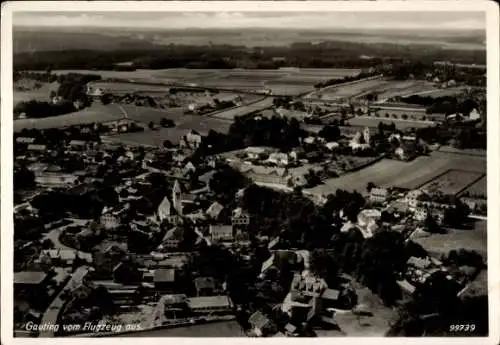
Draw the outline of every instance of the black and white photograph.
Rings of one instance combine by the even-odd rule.
[[[468,10],[450,6],[449,1],[379,4],[374,1],[323,5],[246,3],[176,4],[137,2],[114,3],[60,1],[41,6],[19,1],[1,9],[9,12],[9,30],[12,34],[8,48],[2,40],[2,321],[9,318],[9,338],[74,338],[249,337],[482,337],[486,344],[499,331],[492,305],[498,298],[498,201],[498,5],[479,2]]]

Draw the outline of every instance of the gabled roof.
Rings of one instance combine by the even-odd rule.
[[[175,280],[175,269],[159,268],[161,269],[156,269],[154,272],[154,281],[157,282],[174,282]]]
[[[17,284],[24,284],[37,285],[41,283],[47,276],[47,273],[39,271],[22,271],[20,272],[15,272],[14,275],[14,283]]]
[[[265,327],[270,321],[269,318],[259,311],[256,311],[255,313],[251,315],[248,321],[254,328],[261,329]]]
[[[204,289],[214,289],[215,287],[215,281],[213,277],[199,277],[194,279],[194,283],[197,290]]]

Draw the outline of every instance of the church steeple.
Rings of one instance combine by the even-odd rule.
[[[176,180],[173,187],[172,192],[172,205],[173,207],[177,212],[179,216],[182,216],[182,212],[181,195],[181,189],[178,180]]]

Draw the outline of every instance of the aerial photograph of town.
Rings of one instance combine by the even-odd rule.
[[[124,12],[63,12],[14,12],[13,17],[13,267],[13,337],[487,337],[489,333],[487,265],[486,86],[486,12],[385,11],[220,12]]]

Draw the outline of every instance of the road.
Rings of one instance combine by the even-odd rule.
[[[73,290],[79,286],[82,282],[84,278],[87,274],[89,270],[89,266],[81,266],[73,273],[71,278],[63,289],[59,293],[52,302],[45,312],[40,323],[42,325],[53,325],[57,324],[59,314],[65,303],[65,302],[61,297],[65,290]],[[40,332],[40,337],[54,337],[54,332],[50,331]]]

